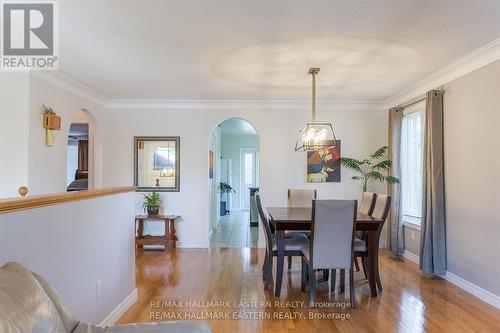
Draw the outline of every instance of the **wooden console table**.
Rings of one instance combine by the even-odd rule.
[[[143,245],[164,245],[164,250],[167,249],[175,248],[177,239],[175,228],[175,220],[181,216],[175,215],[160,215],[154,216],[140,215],[135,217],[135,223],[138,223],[137,231],[137,235],[135,239],[136,244],[137,248],[143,248]],[[143,235],[144,227],[144,221],[160,222],[164,222],[165,226],[165,231],[164,235],[155,236],[151,235]]]

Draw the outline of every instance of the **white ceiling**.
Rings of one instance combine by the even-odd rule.
[[[231,118],[226,120],[225,120],[218,125],[220,127],[222,136],[223,135],[257,135],[255,128],[247,121],[240,118]]]
[[[139,1],[60,0],[60,70],[111,99],[165,99],[302,100],[310,98],[310,79],[306,72],[311,65],[321,67],[318,79],[318,99],[383,100],[415,82],[500,37],[500,0],[461,1],[457,0],[381,0],[377,1],[335,0],[326,1],[314,0],[161,0]]]

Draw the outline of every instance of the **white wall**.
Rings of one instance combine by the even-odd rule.
[[[18,188],[21,186],[28,186],[28,181],[29,147],[28,149],[30,135],[29,128],[29,114],[28,110],[29,100],[29,74],[23,74],[1,73],[0,76],[0,198],[18,196]]]
[[[500,136],[498,127],[500,123],[500,60],[473,72],[446,85],[446,92],[444,96],[445,172],[448,271],[500,297],[500,267],[498,263],[500,252],[500,212],[498,205],[500,194],[500,156],[498,152],[500,145]]]
[[[225,159],[232,159],[232,186],[236,192],[231,194],[232,198],[232,209],[240,209],[240,150],[241,148],[259,149],[259,140],[258,135],[225,135],[223,134],[221,138],[221,156]]]
[[[91,146],[90,157],[93,178],[88,181],[97,187],[102,185],[102,138],[100,128],[102,108],[91,102],[65,89],[34,74],[20,73],[0,73],[0,110],[1,114],[0,125],[0,197],[13,197],[18,196],[17,190],[21,186],[27,186],[30,195],[65,191],[67,179],[67,141],[70,125],[74,118],[80,119],[83,108],[90,123],[89,141]],[[55,144],[51,147],[45,146],[45,130],[42,125],[43,119],[42,104],[52,107],[56,113],[62,117],[61,131],[55,131]]]
[[[288,188],[317,188],[319,198],[359,198],[361,191],[360,185],[352,181],[347,173],[343,172],[342,183],[306,184],[306,153],[296,153],[294,147],[297,133],[310,118],[310,110],[297,111],[283,110],[244,110],[240,109],[228,110],[196,110],[190,109],[174,110],[152,109],[106,109],[105,150],[113,153],[105,154],[104,163],[104,181],[106,185],[133,185],[133,136],[147,135],[154,136],[180,136],[180,192],[166,193],[161,194],[166,204],[165,212],[174,212],[183,216],[177,224],[179,246],[208,247],[208,222],[209,210],[207,149],[212,129],[220,122],[231,117],[240,117],[252,123],[259,134],[260,144],[260,178],[261,192],[265,205],[272,206],[286,205],[286,193]],[[331,121],[342,144],[343,156],[364,157],[381,146],[387,144],[387,111],[362,110],[358,111],[346,110],[319,110],[318,121]],[[140,212],[141,195],[137,194],[136,212]],[[381,186],[373,190],[384,190],[385,186]]]
[[[74,119],[78,119],[81,110],[86,108],[92,134],[89,132],[89,142],[92,142],[93,150],[88,150],[93,156],[91,160],[96,187],[101,185],[102,163],[102,146],[100,126],[102,111],[101,107],[35,75],[30,75],[29,94],[29,154],[28,187],[31,194],[39,194],[66,191],[67,159],[67,140],[70,126]],[[45,146],[45,130],[42,126],[43,114],[41,108],[42,104],[52,107],[57,114],[62,117],[61,131],[56,131],[54,147]]]
[[[0,266],[9,261],[17,261],[42,275],[60,293],[65,304],[71,308],[79,320],[86,322],[99,323],[121,302],[135,290],[134,199],[134,193],[124,193],[40,208],[5,214],[0,214]],[[96,299],[96,281],[102,281],[102,298]]]

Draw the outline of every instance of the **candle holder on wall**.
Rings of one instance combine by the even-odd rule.
[[[42,104],[43,114],[43,126],[46,130],[45,143],[49,147],[54,145],[54,138],[55,130],[60,130],[61,126],[61,117],[56,114],[52,108]]]

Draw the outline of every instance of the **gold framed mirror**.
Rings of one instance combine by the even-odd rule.
[[[176,136],[170,137],[156,137],[136,136],[134,139],[134,184],[139,192],[149,192],[153,191],[162,192],[180,192],[180,137]]]

